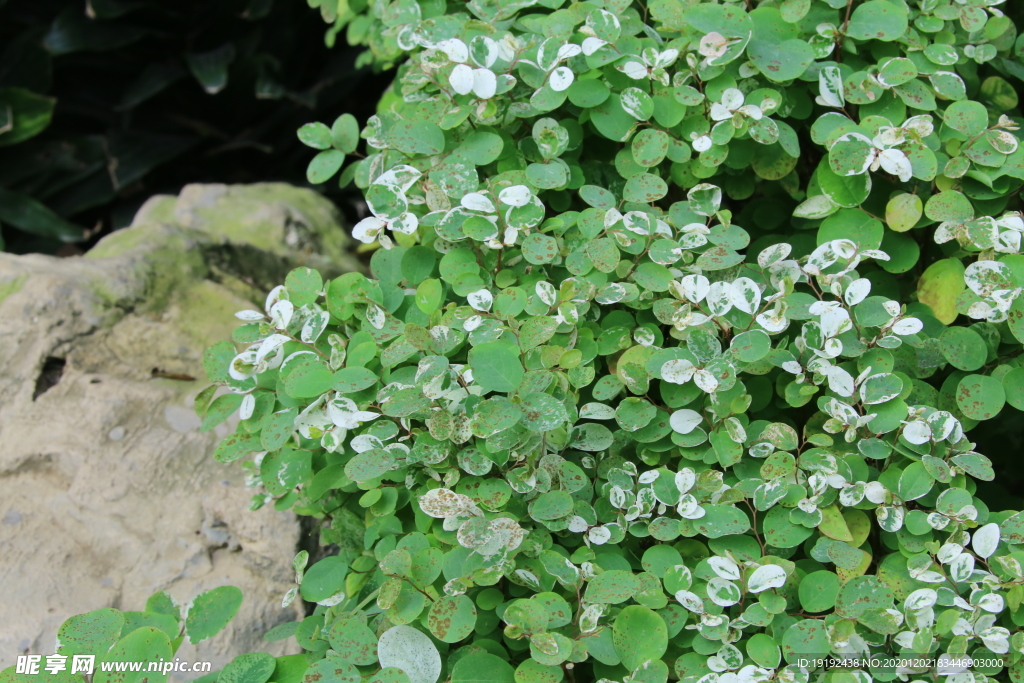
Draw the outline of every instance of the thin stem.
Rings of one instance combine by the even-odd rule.
[[[836,48],[836,62],[841,64],[842,56],[842,50],[845,37],[850,21],[853,3],[853,0],[847,0],[847,2],[844,21],[842,26]]]

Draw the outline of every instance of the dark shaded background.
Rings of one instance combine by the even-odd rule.
[[[70,254],[87,249],[100,235],[127,224],[140,204],[153,193],[174,193],[190,182],[244,183],[274,180],[306,185],[305,168],[313,154],[296,139],[296,128],[313,120],[331,122],[342,112],[350,112],[362,123],[370,116],[391,76],[354,67],[360,49],[346,46],[342,35],[331,50],[325,44],[326,23],[301,0],[0,0],[0,106],[13,87],[55,100],[50,125],[34,138],[0,148],[0,231],[7,251]],[[321,188],[351,214],[358,196],[356,190],[340,191],[334,180]],[[12,226],[16,222],[45,228],[32,233]],[[43,214],[26,196],[57,215]]]

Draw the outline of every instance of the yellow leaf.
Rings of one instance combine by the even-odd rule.
[[[905,193],[891,198],[886,206],[885,217],[886,222],[890,229],[897,232],[906,232],[915,226],[923,214],[923,202],[917,195]]]
[[[856,567],[852,569],[846,569],[836,566],[836,572],[840,579],[845,582],[852,578],[864,575],[869,567],[872,560],[872,555],[863,551],[863,558],[861,563]]]
[[[851,508],[845,510],[843,513],[844,520],[853,538],[850,544],[859,547],[865,542],[870,532],[872,525],[870,518],[861,510]]]
[[[936,262],[927,268],[919,280],[917,292],[919,301],[929,306],[937,319],[944,324],[949,325],[957,318],[956,301],[958,296],[965,288],[964,276],[965,268],[959,259],[953,258],[948,258]]]
[[[822,513],[822,521],[818,526],[818,530],[824,535],[835,540],[852,543],[854,539],[841,512],[836,505],[831,505],[820,509]]]

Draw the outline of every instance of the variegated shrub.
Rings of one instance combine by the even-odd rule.
[[[296,594],[315,608],[305,620],[274,629],[271,637],[295,636],[308,653],[305,681],[396,683],[556,683],[563,681],[726,683],[1024,680],[1024,512],[992,510],[976,496],[976,480],[993,480],[993,464],[971,443],[970,430],[1024,408],[1024,274],[1018,194],[1024,181],[1017,92],[1023,44],[1002,0],[636,0],[471,0],[310,0],[350,41],[367,45],[365,64],[398,67],[393,86],[362,130],[351,116],[305,126],[298,135],[318,152],[308,168],[311,182],[353,182],[365,192],[367,215],[352,231],[371,253],[372,278],[352,272],[327,282],[311,269],[297,269],[205,360],[213,385],[196,402],[208,430],[238,411],[241,421],[217,452],[222,461],[244,460],[258,493],[253,501],[316,517],[329,555],[308,567],[308,555],[296,557]]]

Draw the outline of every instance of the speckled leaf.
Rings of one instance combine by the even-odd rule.
[[[908,28],[908,18],[906,9],[898,5],[882,0],[870,0],[854,8],[847,29],[847,35],[857,40],[871,40],[894,41],[901,37]]]
[[[987,420],[996,416],[1001,410],[1005,404],[1006,398],[1002,383],[994,377],[973,374],[963,378],[958,384],[956,392],[956,399],[957,405],[967,417],[978,420]]]
[[[331,647],[346,661],[359,666],[377,664],[377,636],[366,626],[365,619],[358,617],[346,617],[337,620],[332,624],[328,637]]]
[[[638,605],[632,605],[623,609],[615,618],[613,626],[613,640],[615,648],[623,664],[631,671],[650,660],[660,659],[666,652],[668,644],[667,628],[663,619],[654,611],[646,607]]]
[[[382,634],[378,643],[378,658],[382,667],[394,667],[399,669],[409,677],[410,683],[435,683],[442,672],[442,662],[437,649],[429,637],[418,630],[406,625],[399,625],[389,629]]]
[[[632,572],[621,570],[609,570],[596,575],[588,582],[585,599],[589,602],[618,604],[631,598],[640,588],[639,580]]]
[[[929,218],[936,221],[954,221],[963,222],[974,218],[975,214],[974,209],[967,197],[960,192],[953,190],[948,190],[931,196],[925,206],[925,214]]]
[[[265,683],[274,672],[277,663],[274,657],[268,653],[256,652],[239,655],[225,666],[218,676],[218,683]]]
[[[122,612],[112,608],[105,608],[71,617],[59,627],[57,634],[59,645],[56,653],[70,656],[76,654],[96,654],[105,652],[118,640],[125,622]]]
[[[454,643],[464,639],[471,634],[476,623],[477,614],[475,604],[465,595],[457,596],[443,596],[431,605],[427,618],[427,626],[432,634],[440,640],[447,643]]]
[[[243,597],[242,593],[238,588],[231,586],[222,586],[202,593],[195,597],[188,607],[185,622],[185,631],[190,642],[195,644],[212,637],[222,630],[234,617],[242,603]]]

